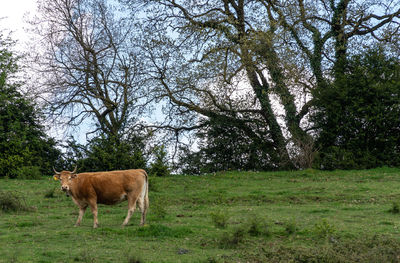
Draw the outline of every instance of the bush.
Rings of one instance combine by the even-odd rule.
[[[16,171],[16,178],[19,179],[33,179],[37,180],[42,178],[42,173],[41,175],[40,167],[36,166],[23,166]]]
[[[94,172],[101,171],[122,170],[129,169],[146,169],[146,163],[142,149],[144,149],[143,138],[137,136],[133,136],[130,138],[122,138],[100,133],[99,137],[93,139],[85,146],[79,144],[72,140],[68,142],[68,147],[67,151],[64,155],[65,162],[64,167],[68,167],[72,163],[76,162],[79,171],[90,171]]]

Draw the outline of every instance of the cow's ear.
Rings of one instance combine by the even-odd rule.
[[[77,176],[76,172],[75,174],[74,172],[73,175],[72,173],[70,177],[72,178],[76,178]]]
[[[60,175],[58,174],[57,174],[53,176],[54,181],[55,180],[59,180],[60,179]]]

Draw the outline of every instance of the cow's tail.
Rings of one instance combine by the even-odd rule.
[[[144,202],[144,206],[146,210],[146,212],[149,207],[149,199],[148,194],[149,184],[148,175],[146,171],[144,171],[146,185],[145,189]]]
[[[145,178],[144,184],[142,188],[142,193],[141,191],[139,203],[142,214],[141,222],[141,226],[145,224],[147,211],[149,207],[149,199],[148,195],[149,183],[148,176],[146,172],[147,171],[142,170]]]

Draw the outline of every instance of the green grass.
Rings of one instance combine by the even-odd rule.
[[[291,172],[223,172],[211,175],[197,176],[175,176],[150,178],[150,205],[147,226],[139,227],[140,213],[135,213],[127,227],[120,227],[127,212],[127,202],[114,206],[99,206],[99,229],[93,229],[92,213],[87,210],[80,227],[73,227],[78,215],[78,207],[59,190],[59,183],[50,178],[39,180],[0,180],[0,192],[5,193],[14,193],[22,198],[30,210],[0,211],[0,262],[356,262],[400,262],[400,213],[394,213],[394,207],[400,200],[400,169],[382,168],[372,170],[323,172],[314,170]],[[226,227],[220,227],[216,221],[226,220]]]

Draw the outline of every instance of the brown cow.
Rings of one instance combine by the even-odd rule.
[[[89,205],[91,209],[94,217],[94,228],[98,227],[97,210],[97,204],[113,205],[128,199],[128,213],[122,225],[127,225],[136,207],[136,202],[141,210],[141,225],[145,224],[147,210],[149,205],[148,192],[148,177],[146,172],[142,169],[101,172],[76,173],[76,166],[73,172],[67,171],[58,172],[54,170],[55,173],[54,178],[61,181],[61,190],[66,192],[67,196],[71,196],[73,201],[80,209],[78,218],[75,226],[79,226],[85,211]]]

